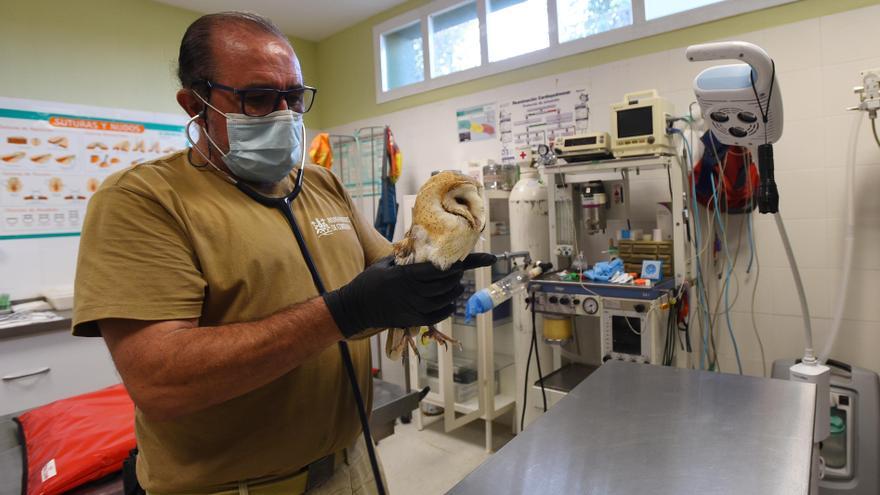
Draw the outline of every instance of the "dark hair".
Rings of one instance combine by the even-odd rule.
[[[204,15],[193,22],[186,30],[181,42],[178,60],[177,75],[183,88],[193,88],[205,79],[212,79],[216,68],[211,47],[211,36],[214,29],[225,25],[236,25],[253,29],[269,34],[274,35],[288,43],[288,39],[280,29],[269,19],[254,13],[246,12],[230,11]]]

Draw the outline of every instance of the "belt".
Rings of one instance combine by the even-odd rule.
[[[330,479],[338,468],[346,458],[345,450],[343,449],[337,452],[318,459],[296,473],[284,479],[265,482],[239,482],[238,495],[249,495],[250,490],[278,492],[287,495],[300,495],[319,486]]]
[[[348,457],[344,448],[334,453],[316,460],[297,472],[284,478],[264,479],[240,482],[237,488],[213,493],[213,495],[249,495],[252,490],[261,493],[276,493],[286,495],[300,495],[319,486],[331,478],[337,469]],[[147,495],[160,495],[153,492],[148,492]]]

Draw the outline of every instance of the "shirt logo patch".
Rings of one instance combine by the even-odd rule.
[[[346,216],[334,216],[336,217],[316,218],[310,222],[314,229],[317,236],[322,237],[328,236],[340,231],[349,230],[353,230],[350,218]]]

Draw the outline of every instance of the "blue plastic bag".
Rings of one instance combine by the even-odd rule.
[[[619,258],[616,258],[609,262],[598,262],[590,269],[585,271],[584,274],[588,279],[596,281],[608,281],[617,273],[623,271],[624,267],[623,261]]]

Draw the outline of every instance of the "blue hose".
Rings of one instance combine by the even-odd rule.
[[[692,205],[694,230],[696,245],[695,252],[695,260],[697,268],[696,284],[698,301],[698,307],[704,309],[700,312],[703,322],[703,331],[701,332],[703,341],[702,352],[700,356],[700,369],[706,369],[706,363],[708,360],[708,331],[710,327],[709,323],[708,304],[708,294],[704,285],[700,261],[699,248],[702,244],[702,235],[699,216],[698,204],[696,200],[696,191],[694,182],[692,179],[690,182]],[[670,132],[680,135],[685,145],[688,159],[689,171],[693,171],[693,152],[689,141],[681,130],[673,128],[669,128]]]
[[[723,222],[720,215],[718,197],[714,178],[711,182],[713,197],[715,215],[724,240],[723,244],[725,255],[727,262],[727,271],[724,285],[725,317],[728,330],[734,348],[737,364],[739,374],[742,375],[742,366],[738,346],[732,328],[730,317],[729,292],[730,279],[733,269],[727,242],[727,238]]]

